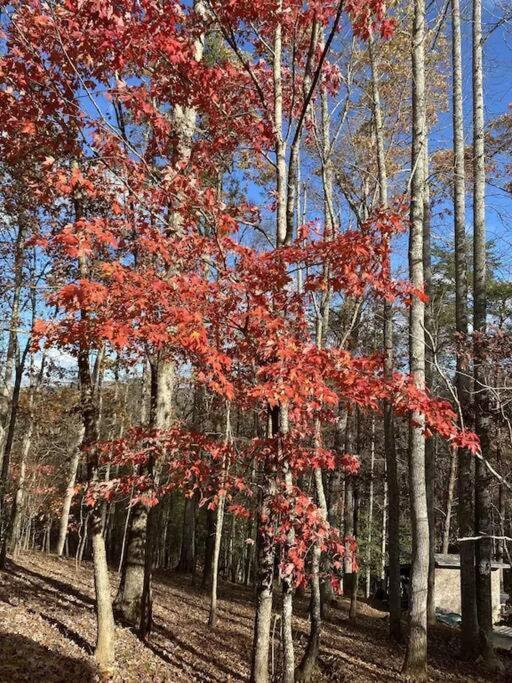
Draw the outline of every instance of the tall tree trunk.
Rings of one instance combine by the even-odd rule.
[[[505,562],[505,555],[506,544],[505,533],[506,503],[506,495],[505,488],[501,482],[498,489],[498,503],[497,510],[499,517],[498,527],[501,538],[497,541],[495,556],[497,562]],[[503,467],[503,463],[502,440],[503,436],[500,428],[498,427],[496,437],[497,444],[496,451],[496,460],[499,470],[501,471]]]
[[[384,403],[384,444],[386,468],[386,477],[388,500],[388,535],[389,583],[390,635],[395,641],[402,640],[401,625],[401,591],[400,568],[400,490],[399,486],[393,408],[389,402]],[[372,37],[370,37],[370,54],[377,154],[380,201],[385,208],[388,203],[388,185],[379,83],[379,77]],[[385,377],[391,379],[394,369],[393,328],[393,310],[391,302],[384,302],[383,333],[385,357]]]
[[[212,567],[215,548],[216,530],[216,522],[218,514],[218,509],[210,510],[208,508],[206,516],[206,529],[205,552],[203,571],[202,582],[203,587],[210,585],[212,577]]]
[[[251,670],[251,683],[268,683],[269,679],[268,663],[269,655],[271,621],[272,613],[274,561],[275,551],[273,536],[269,534],[267,527],[271,514],[270,503],[275,487],[271,473],[264,468],[262,474],[264,479],[258,513],[257,562],[255,586],[256,590],[256,607]],[[269,418],[268,435],[277,433],[278,427],[276,411],[269,411]]]
[[[341,529],[342,523],[340,512],[344,511],[345,507],[344,492],[344,486],[342,486],[342,473],[341,469],[336,469],[329,478],[327,496],[327,516],[330,526]],[[343,453],[345,449],[345,440],[348,418],[348,410],[341,404],[335,426],[335,450],[339,453]],[[320,587],[321,591],[321,609],[322,617],[325,617],[328,606],[332,601],[333,595],[331,581],[327,580],[323,580]],[[325,571],[331,572],[332,568],[327,564]]]
[[[17,409],[13,402],[15,388],[12,383],[18,349],[18,332],[20,304],[23,282],[23,272],[25,249],[25,238],[26,230],[24,224],[19,224],[15,243],[13,295],[9,324],[8,339],[3,374],[0,385],[0,569],[4,567],[6,554],[7,530],[9,520],[8,507],[6,503],[6,497],[9,479],[10,459],[10,452],[14,431],[13,419],[16,415]],[[17,371],[15,381],[19,385],[15,395],[18,396],[21,377]]]
[[[97,635],[95,651],[95,657],[100,668],[108,669],[113,664],[115,656],[115,630],[107,560],[102,525],[101,506],[96,501],[87,516],[92,540],[94,585],[95,583]],[[87,453],[87,480],[89,487],[98,481],[99,457],[96,445],[99,439],[98,424],[99,413],[98,404],[98,397],[95,392],[89,357],[90,350],[86,342],[82,340],[78,349],[78,376],[80,387],[80,409],[83,426],[82,450]],[[82,280],[87,280],[89,275],[89,266],[86,255],[82,253],[78,258],[78,267],[79,275]],[[83,196],[77,191],[74,197],[75,218],[78,222],[84,215]],[[87,320],[88,310],[80,309],[80,320]],[[74,169],[78,169],[78,164],[73,162]]]
[[[483,347],[487,330],[486,245],[485,188],[484,109],[483,89],[482,12],[481,0],[473,0],[473,163],[473,255],[474,265],[473,294],[474,308],[473,313],[474,347],[475,431],[479,437],[482,455],[487,461],[491,454],[489,431],[489,397],[487,391],[482,390],[485,385],[485,353]],[[483,461],[478,459],[476,467],[475,508],[475,523],[478,539],[476,549],[476,567],[477,609],[481,656],[488,667],[494,669],[499,668],[499,661],[495,656],[492,639],[493,626],[491,572],[493,526],[492,521],[492,503],[490,475]]]
[[[259,518],[257,590],[257,602],[253,646],[253,653],[251,673],[251,680],[255,683],[266,683],[268,679],[268,662],[271,614],[272,608],[272,585],[275,551],[273,539],[263,525],[262,520],[267,512],[272,489],[274,474],[266,477],[265,488],[263,492]],[[276,202],[277,206],[275,243],[277,250],[288,242],[287,212],[288,180],[286,164],[286,143],[283,133],[282,37],[282,26],[279,20],[274,30],[273,47],[273,81],[275,156],[276,160]],[[287,681],[290,670],[290,660],[291,604],[292,594],[287,592],[286,585],[283,581],[282,625],[284,644],[284,676]],[[269,409],[269,424],[266,433],[276,440],[278,448],[280,442],[282,411],[280,405]],[[282,0],[278,0],[277,11],[282,11]],[[285,465],[286,486],[289,482],[289,474]],[[293,659],[293,642],[291,655]]]
[[[213,629],[216,625],[217,615],[217,589],[219,565],[223,525],[225,508],[225,496],[223,492],[219,497],[216,513],[213,554],[211,568],[211,594],[209,620],[208,623]],[[228,402],[226,409],[225,444],[227,445],[231,440],[231,423],[230,406]],[[221,488],[224,489],[227,473],[227,463],[224,456],[221,467]]]
[[[409,629],[407,649],[403,670],[404,674],[416,680],[424,680],[427,676],[427,606],[429,563],[429,531],[425,465],[425,417],[420,413],[414,410],[409,429],[409,477],[412,541],[412,559],[409,614]],[[426,126],[425,105],[425,61],[424,49],[425,33],[425,0],[414,0],[414,21],[412,42],[413,114],[411,201],[411,222],[409,244],[409,273],[411,284],[421,291],[424,286],[423,259],[423,227],[424,213]],[[425,305],[419,297],[414,297],[411,305],[409,337],[410,371],[415,385],[423,391],[425,384]]]
[[[346,472],[345,476],[344,517],[344,527],[345,545],[343,587],[344,594],[351,596],[353,588],[355,559],[353,549],[354,539],[355,499],[354,491],[355,485],[355,475]],[[346,429],[345,444],[345,451],[348,453],[354,453],[354,424],[355,416],[352,414],[348,416]]]
[[[455,449],[450,455],[450,467],[446,499],[446,503],[445,518],[443,524],[442,549],[442,554],[447,554],[449,551],[449,547],[451,527],[452,510],[453,506],[455,489],[457,478],[457,453]]]
[[[368,496],[368,523],[367,542],[366,565],[366,569],[365,596],[367,600],[370,597],[371,589],[371,571],[372,553],[373,531],[374,486],[375,452],[375,420],[372,416],[371,431],[370,454],[370,478]]]
[[[312,676],[319,650],[322,622],[322,591],[326,600],[330,600],[332,591],[329,577],[323,579],[323,591],[320,579],[320,571],[322,560],[321,545],[318,541],[313,548],[311,564],[310,632],[304,655],[295,673],[296,680],[309,681]],[[331,121],[328,95],[324,87],[320,94],[322,143],[321,150],[321,162],[324,200],[323,207],[325,239],[330,240],[334,238],[336,227],[333,204],[333,196],[334,170],[332,160],[331,137]],[[323,277],[326,285],[321,301],[316,322],[316,343],[318,348],[322,349],[329,326],[331,293],[327,285],[329,274],[328,267],[324,267]],[[314,483],[317,504],[325,520],[328,520],[328,507],[325,492],[323,475],[320,467],[314,470]],[[315,448],[319,449],[322,445],[322,427],[321,422],[318,417],[315,422]],[[312,27],[312,46],[319,39],[315,34],[317,27]],[[327,572],[331,569],[326,565]]]
[[[318,652],[321,632],[321,618],[334,597],[330,577],[332,569],[326,556],[324,558],[318,548],[314,548],[319,557],[312,557],[312,589],[310,608],[310,639],[300,668],[308,675],[312,673]],[[323,192],[323,212],[325,228],[325,239],[329,240],[334,238],[338,227],[334,205],[334,179],[333,148],[331,138],[331,116],[329,108],[329,97],[326,89],[322,87],[320,95],[321,131],[321,161]],[[316,333],[317,347],[322,348],[329,329],[330,309],[332,293],[327,286],[329,275],[329,268],[324,266],[323,278],[326,286],[321,299],[320,314],[317,318]],[[329,522],[329,509],[322,471],[314,473],[317,502],[325,518]],[[321,424],[319,419],[315,428],[317,447],[321,447]],[[340,482],[341,473],[336,471],[333,478]],[[325,47],[321,32],[319,38],[321,49]],[[323,566],[325,576],[320,580],[320,571]],[[316,599],[320,599],[320,604],[316,604]],[[319,586],[313,585],[318,580]]]
[[[425,334],[426,338],[425,361],[425,385],[428,390],[432,391],[434,355],[436,352],[434,334],[434,326],[432,304],[431,240],[430,194],[428,181],[429,169],[428,134],[425,135],[424,170],[425,183],[423,197],[423,264],[425,291],[430,299],[425,308]],[[435,458],[435,437],[431,436],[425,442],[425,467],[429,532],[429,559],[428,580],[427,619],[429,624],[436,624],[435,601],[435,476],[436,471]]]
[[[225,498],[223,494],[219,499],[216,512],[216,519],[214,539],[214,546],[211,567],[211,581],[210,604],[210,609],[208,623],[210,627],[215,628],[217,621],[217,600],[219,564],[222,536],[222,531],[224,518],[225,504]]]
[[[114,623],[107,562],[102,525],[101,508],[97,503],[91,510],[88,516],[92,540],[94,577],[96,597],[97,636],[95,656],[100,666],[108,668],[114,662]],[[87,453],[88,482],[92,484],[96,482],[98,474],[98,457],[94,447],[98,439],[97,426],[98,428],[96,398],[94,394],[89,364],[88,352],[82,348],[79,352],[78,359],[81,396],[81,409],[84,429],[82,447]]]
[[[5,502],[4,495],[6,491],[10,477],[10,464],[18,413],[21,385],[24,372],[26,356],[28,349],[28,344],[16,363],[16,367],[14,383],[10,404],[10,417],[4,446],[2,468],[0,475],[0,511],[2,511],[0,518],[0,568],[4,568],[6,559],[8,539],[10,532],[10,522],[12,518],[12,505],[10,511]]]
[[[381,585],[384,585],[386,574],[386,559],[387,537],[388,530],[387,527],[388,510],[389,506],[388,495],[387,468],[384,460],[384,471],[383,494],[382,514],[381,535],[381,546],[380,569],[380,573]]]
[[[27,411],[27,420],[21,446],[20,459],[20,469],[16,492],[12,507],[10,525],[8,533],[8,545],[12,552],[16,553],[21,539],[22,519],[23,506],[25,499],[25,491],[26,469],[27,461],[31,448],[35,421],[34,408],[35,398],[39,390],[44,376],[45,362],[45,356],[43,355],[39,372],[34,382],[30,384]],[[33,369],[33,355],[31,361],[31,369]]]
[[[468,302],[467,257],[465,224],[466,218],[463,97],[460,0],[451,0],[452,24],[452,69],[453,91],[452,96],[454,175],[453,182],[455,261],[456,330],[461,339],[465,341],[468,333]],[[461,613],[462,619],[461,656],[466,659],[474,658],[478,648],[478,625],[476,603],[475,550],[473,542],[460,543],[461,579]],[[459,448],[457,455],[458,473],[457,483],[458,493],[458,523],[459,537],[473,537],[474,497],[474,469],[473,458],[469,452]],[[471,394],[469,376],[469,368],[464,351],[457,353],[457,362],[456,385],[459,403],[464,421],[469,420]]]
[[[311,563],[311,577],[310,620],[310,631],[306,648],[303,658],[295,673],[296,681],[310,681],[312,676],[318,655],[320,642],[322,623],[322,606],[321,585],[319,580],[321,557],[321,549],[320,544],[316,543],[313,548]],[[314,473],[315,487],[318,505],[327,519],[327,503],[324,491],[322,472],[320,468],[316,468]],[[317,437],[319,443],[321,438]]]
[[[2,379],[0,387],[0,471],[2,472],[6,469],[3,465],[5,441],[6,441],[9,418],[11,413],[12,379],[15,368],[16,353],[18,345],[18,332],[20,305],[23,281],[23,270],[25,251],[25,242],[26,228],[21,223],[18,228],[15,245],[13,295],[9,325],[7,348]],[[5,482],[1,480],[0,486],[4,486]]]
[[[138,626],[141,633],[147,634],[151,627],[151,586],[152,542],[149,538],[152,529],[151,525],[154,509],[141,502],[136,502],[131,509],[128,524],[125,558],[119,587],[115,602],[116,611],[125,622],[134,626]],[[172,421],[172,399],[175,377],[174,364],[160,358],[152,358],[150,363],[151,371],[151,391],[149,425],[150,429],[168,429]],[[154,464],[151,460],[144,466],[146,474],[154,479]]]
[[[118,574],[123,575],[126,562],[126,551],[130,521],[132,507],[131,502],[132,504],[133,494],[134,492],[132,487],[128,504],[123,531],[120,556],[118,568]],[[121,585],[124,580],[122,575],[121,582]]]
[[[197,496],[185,497],[183,521],[183,530],[181,548],[179,561],[176,570],[179,572],[194,574],[196,566],[196,518],[198,502]]]
[[[84,437],[84,427],[82,422],[78,428],[74,441],[71,447],[71,457],[65,495],[59,523],[59,533],[56,552],[59,557],[63,556],[68,531],[69,519],[71,506],[74,495],[77,475],[81,452],[80,448]]]
[[[293,582],[291,574],[282,578],[282,622],[283,644],[283,673],[282,677],[283,683],[294,683],[295,661],[292,628],[293,604]],[[287,406],[281,406],[279,410],[279,432],[277,436],[279,443],[279,461],[283,460],[281,439],[289,432],[288,415],[288,411]],[[283,473],[286,490],[286,496],[293,497],[293,479],[291,469],[285,460]],[[293,547],[295,540],[295,533],[292,521],[283,549],[284,559],[286,563],[288,562],[287,555],[289,550]]]
[[[134,530],[134,536],[139,535],[143,558],[142,571],[140,566],[141,558],[137,556],[136,544],[130,542],[130,528],[129,528],[126,560],[127,564],[123,589],[131,592],[131,600],[125,600],[118,594],[119,604],[127,604],[127,610],[137,614],[139,625],[139,634],[143,639],[149,634],[152,624],[152,576],[156,529],[157,509],[138,504],[132,512],[132,524],[140,526],[140,531]],[[150,359],[151,367],[151,394],[149,428],[164,430],[171,426],[173,419],[172,397],[175,378],[174,362],[158,354]],[[194,134],[196,127],[197,112],[195,108],[176,104],[172,113],[176,139],[173,161],[174,166],[179,169],[185,169],[190,159]],[[202,58],[204,49],[204,34],[200,33],[194,41],[194,59],[199,62]],[[173,231],[180,232],[184,219],[179,210],[174,210],[169,218]],[[204,15],[205,9],[203,0],[194,0],[193,6],[195,14]],[[152,479],[156,481],[155,463],[151,460],[148,464],[148,473]],[[132,548],[134,554],[132,563],[130,551]]]
[[[151,597],[152,543],[150,539],[154,509],[150,510],[141,503],[136,503],[128,519],[127,539],[125,559],[115,605],[122,618],[132,624],[139,623],[141,634],[149,632],[151,625]],[[174,382],[174,364],[166,359],[155,357],[149,359],[151,379],[151,399],[149,424],[150,428],[166,429],[170,426],[172,419],[172,389]],[[194,108],[176,105],[173,111],[173,118],[177,139],[174,160],[175,165],[185,167],[189,160],[192,149],[192,140],[196,123],[196,112]],[[195,41],[194,50],[196,60],[201,61],[204,44],[204,37],[201,33]],[[182,224],[182,216],[176,210],[172,215],[170,221],[174,230],[178,231]],[[194,7],[195,11],[200,13],[204,10],[202,0],[195,0]]]
[[[354,567],[351,575],[350,594],[350,599],[349,618],[352,623],[357,619],[357,608],[358,584],[359,574],[356,567]],[[360,485],[359,476],[355,477],[353,492],[353,503],[354,507],[353,512],[353,531],[354,539],[357,541],[359,534],[359,507]]]

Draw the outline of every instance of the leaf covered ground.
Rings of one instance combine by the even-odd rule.
[[[8,563],[8,571],[0,573],[0,681],[88,683],[101,680],[92,657],[95,635],[92,569],[86,562],[77,567],[73,561],[37,553],[23,555]],[[221,584],[218,627],[213,631],[207,627],[208,597],[190,578],[173,574],[157,576],[154,586],[155,627],[149,642],[144,644],[127,628],[117,628],[117,664],[109,680],[120,682],[248,681],[254,610],[251,590],[230,584]],[[385,682],[398,680],[404,650],[388,642],[386,614],[361,603],[359,617],[355,625],[348,621],[345,601],[341,601],[330,613],[323,637],[317,681]],[[440,626],[431,633],[430,681],[497,681],[496,676],[486,675],[473,665],[461,664],[455,657],[458,647],[456,632]],[[304,644],[308,628],[306,601],[296,601],[295,635],[298,657]],[[276,668],[279,660],[279,621],[274,620],[274,645]],[[113,594],[118,576],[112,575]]]

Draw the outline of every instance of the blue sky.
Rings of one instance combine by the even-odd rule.
[[[485,117],[487,122],[507,111],[512,103],[512,8],[510,3],[503,0],[484,0],[483,25],[484,34],[488,36],[484,45],[484,75]],[[499,275],[506,279],[512,279],[512,196],[488,184],[486,196],[487,204],[487,228],[489,238],[496,242],[496,250],[503,260],[503,267]],[[463,44],[465,139],[467,144],[471,144],[472,136],[471,119],[472,115],[471,48],[471,0],[462,0],[462,20]],[[440,116],[437,126],[431,131],[431,149],[449,147],[452,143],[452,133],[451,110]],[[433,235],[446,235],[452,223],[449,216],[440,221],[434,218]],[[471,196],[467,195],[468,231],[471,231]],[[495,30],[491,30],[505,14],[510,15],[510,19]],[[450,31],[450,25],[447,19],[445,33]],[[437,0],[440,6],[442,0]]]

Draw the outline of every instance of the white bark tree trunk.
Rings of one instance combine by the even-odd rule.
[[[70,511],[73,498],[81,452],[80,448],[84,437],[84,429],[83,424],[80,424],[73,444],[71,448],[71,456],[67,481],[66,491],[63,503],[59,524],[59,534],[56,551],[59,557],[63,556],[68,530]]]
[[[473,70],[473,257],[474,264],[473,275],[474,382],[475,430],[480,439],[480,444],[483,457],[488,460],[490,456],[489,413],[489,394],[481,389],[485,384],[485,352],[482,346],[487,330],[487,259],[485,197],[485,137],[484,118],[482,8],[482,0],[473,0],[473,30],[472,34]],[[479,628],[481,657],[488,668],[497,671],[503,667],[495,655],[492,638],[493,627],[491,573],[493,523],[492,512],[491,478],[486,465],[479,459],[476,464],[475,519],[476,534],[481,536],[476,545],[476,580],[477,612]]]
[[[452,26],[452,73],[453,89],[452,98],[454,173],[453,183],[454,203],[455,277],[456,319],[456,330],[465,341],[468,331],[468,286],[467,277],[466,220],[465,144],[464,139],[463,88],[460,0],[451,0]],[[464,658],[473,658],[478,648],[478,624],[476,606],[475,550],[473,542],[465,542],[460,546],[461,572],[461,606],[462,624],[461,653]],[[474,529],[474,467],[472,455],[468,451],[460,450],[457,455],[458,467],[457,487],[458,491],[458,529],[460,537],[472,537]],[[457,353],[456,387],[464,418],[468,416],[471,399],[469,381],[469,367],[464,353]]]
[[[409,482],[411,513],[412,559],[409,605],[409,633],[403,673],[415,680],[425,680],[427,676],[427,613],[429,554],[429,527],[426,483],[425,458],[424,415],[415,411],[411,416],[412,423],[409,428]],[[424,284],[423,255],[424,201],[425,185],[425,167],[424,160],[426,144],[425,83],[425,0],[415,0],[412,45],[413,115],[411,200],[411,222],[409,244],[409,278],[414,287],[423,290]],[[411,304],[409,338],[410,371],[416,386],[423,391],[425,387],[425,304],[419,297],[414,297]]]

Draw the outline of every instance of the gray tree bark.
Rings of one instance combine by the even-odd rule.
[[[108,669],[114,663],[115,653],[115,630],[107,560],[102,525],[101,505],[95,503],[88,516],[93,548],[93,568],[96,602],[97,635],[95,651],[95,657],[100,668]],[[83,434],[82,449],[87,452],[87,480],[89,484],[96,483],[98,476],[98,454],[95,446],[99,439],[98,428],[98,420],[99,412],[89,360],[89,349],[85,344],[81,344],[78,350],[78,374],[80,385],[80,407],[83,426]],[[79,272],[81,279],[87,279],[89,273],[86,256],[82,254],[79,258]],[[76,195],[74,200],[76,219],[80,219],[83,214],[82,198]],[[82,319],[87,318],[87,311],[81,310],[80,314]]]
[[[429,531],[425,465],[424,415],[414,410],[409,430],[409,481],[411,510],[412,556],[409,614],[409,630],[406,655],[402,672],[415,680],[425,680],[427,676],[427,610],[429,559]],[[412,43],[413,117],[411,198],[409,252],[409,278],[414,287],[422,290],[424,286],[423,257],[423,247],[425,172],[424,158],[426,146],[425,81],[425,0],[415,0]],[[425,306],[419,297],[414,297],[411,305],[409,335],[410,372],[418,389],[425,389]]]
[[[389,402],[384,403],[384,445],[386,466],[387,502],[388,527],[389,585],[390,635],[395,641],[402,641],[401,626],[400,561],[400,491],[398,475],[393,408]],[[388,204],[388,183],[385,153],[378,69],[373,46],[373,41],[371,37],[369,46],[371,67],[375,130],[377,146],[377,155],[380,201],[385,208]],[[384,357],[385,377],[391,379],[394,369],[393,326],[393,310],[391,302],[384,302],[383,331],[385,359]]]
[[[431,240],[430,193],[428,180],[429,168],[428,135],[425,135],[424,170],[425,183],[423,197],[423,265],[425,290],[430,300],[425,306],[425,330],[426,334],[425,365],[425,385],[428,390],[432,391],[435,344],[435,336],[432,306],[432,289]],[[436,624],[435,603],[435,545],[436,541],[435,532],[435,483],[436,463],[435,437],[431,436],[425,441],[425,467],[427,498],[429,531],[429,559],[428,580],[427,619],[429,624]]]
[[[456,330],[462,341],[466,340],[468,332],[468,300],[467,257],[465,223],[466,219],[464,140],[463,89],[460,0],[451,0],[452,26],[452,78],[453,82],[452,103],[454,167],[453,189],[454,207],[455,273],[456,319]],[[477,652],[478,640],[478,625],[476,605],[475,553],[474,542],[466,542],[460,545],[461,575],[461,606],[462,624],[461,653],[464,658],[473,658]],[[469,452],[459,449],[457,454],[458,474],[457,482],[458,496],[458,529],[460,537],[469,537],[473,536],[474,496],[474,469],[473,458]],[[468,363],[464,353],[458,352],[457,357],[456,387],[463,418],[466,423],[469,419],[471,396]]]
[[[17,345],[20,305],[23,281],[23,269],[25,253],[25,245],[26,227],[21,223],[18,228],[14,250],[14,268],[13,295],[9,325],[7,348],[2,379],[0,386],[0,471],[3,471],[4,448],[7,435],[7,429],[11,411],[12,381],[15,365]]]
[[[34,407],[35,399],[43,379],[45,364],[45,355],[42,356],[40,369],[36,378],[30,385],[27,409],[27,421],[21,444],[20,461],[19,465],[20,469],[16,491],[11,512],[11,517],[8,535],[8,548],[15,554],[18,550],[21,539],[23,506],[25,501],[25,492],[26,470],[27,461],[31,448],[34,429]],[[34,357],[32,355],[31,360],[31,370],[33,367]]]
[[[180,555],[179,561],[176,570],[179,572],[194,574],[196,566],[196,518],[198,501],[196,496],[185,498],[183,521],[183,531]]]
[[[82,422],[78,428],[74,441],[71,447],[71,455],[65,496],[59,522],[59,533],[56,552],[59,557],[63,556],[68,531],[69,519],[71,506],[74,495],[76,480],[81,453],[81,447],[84,435],[84,427]]]
[[[250,683],[268,683],[269,679],[268,661],[269,655],[273,594],[273,583],[275,548],[273,539],[263,527],[264,523],[262,520],[268,520],[271,514],[270,503],[275,487],[272,478],[272,474],[263,470],[262,474],[265,479],[265,484],[262,489],[258,513],[257,562],[255,586],[256,586],[256,607]],[[269,411],[269,416],[267,432],[268,436],[277,434],[279,430],[279,411],[277,407]]]
[[[365,597],[369,599],[371,591],[371,573],[372,551],[373,534],[374,486],[375,456],[375,421],[372,416],[370,451],[370,478],[368,496],[368,521],[367,544],[366,564]]]
[[[210,609],[208,623],[210,627],[215,628],[217,621],[217,599],[219,562],[221,546],[225,507],[225,495],[220,493],[216,513],[214,540],[213,556],[211,563],[211,581],[210,604]],[[230,430],[230,424],[229,407],[226,417],[226,439],[229,438]],[[224,480],[224,474],[226,465],[225,460],[222,465],[222,477]]]
[[[489,430],[489,397],[487,391],[481,391],[485,384],[485,355],[482,347],[487,330],[487,297],[485,189],[485,175],[483,67],[482,8],[481,0],[473,0],[472,64],[473,96],[473,256],[474,263],[473,278],[474,379],[475,431],[479,437],[482,456],[488,460],[491,454]],[[491,575],[492,539],[493,534],[491,484],[490,474],[481,459],[476,462],[475,513],[476,533],[480,536],[476,546],[476,582],[477,608],[480,642],[480,653],[486,666],[494,670],[500,669],[500,664],[495,654],[491,636],[493,628]]]
[[[450,467],[448,483],[446,497],[445,516],[443,524],[442,541],[442,553],[446,555],[449,551],[449,547],[451,528],[453,506],[456,482],[457,482],[457,452],[454,450],[450,455]]]
[[[148,633],[151,627],[151,620],[150,569],[148,565],[152,562],[150,542],[150,510],[146,504],[137,501],[132,507],[129,513],[126,542],[126,548],[119,589],[114,603],[116,611],[123,621],[134,626],[138,625],[141,632]],[[168,429],[172,421],[172,397],[174,385],[174,365],[156,357],[150,362],[151,380],[149,426],[155,429]],[[146,472],[150,477],[154,476],[154,463],[150,462],[145,465]]]

